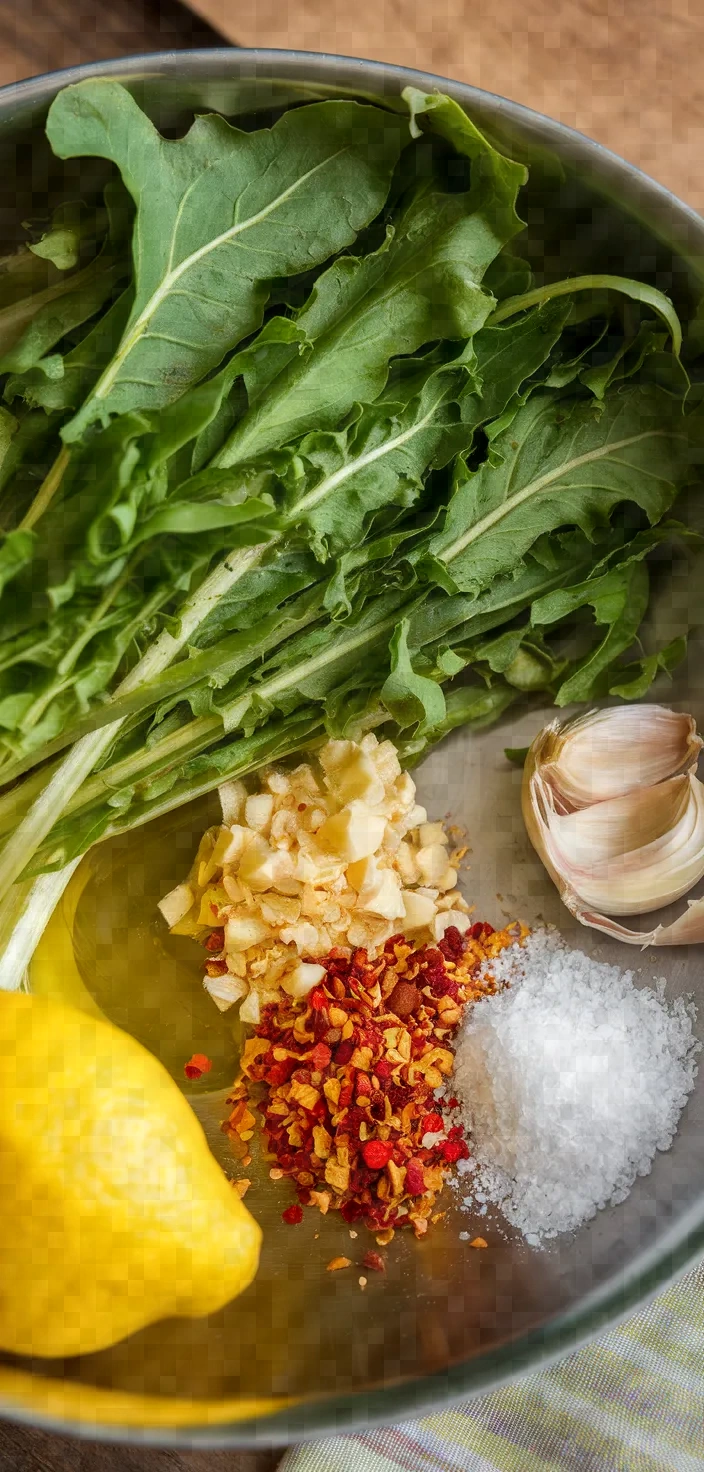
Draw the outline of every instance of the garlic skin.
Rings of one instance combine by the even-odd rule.
[[[704,900],[695,902],[671,925],[643,933],[630,930],[608,917],[652,912],[684,896],[704,874],[704,787],[694,773],[702,744],[692,717],[653,705],[637,705],[591,712],[563,725],[557,719],[538,734],[529,751],[524,769],[522,807],[528,834],[568,909],[581,923],[627,943],[642,946],[680,944],[704,941]]]
[[[636,788],[651,787],[670,777],[694,770],[704,741],[697,733],[694,717],[653,704],[643,705],[626,705],[585,713],[566,723],[554,720],[541,731],[533,743],[527,761],[540,768],[542,779],[552,787],[558,801],[565,805],[557,810],[568,812],[613,797],[622,796]]]

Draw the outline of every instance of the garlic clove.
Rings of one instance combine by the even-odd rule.
[[[171,928],[184,918],[194,904],[194,896],[193,891],[187,883],[181,883],[172,890],[159,902],[158,907],[167,925]]]
[[[649,913],[681,897],[704,875],[704,787],[693,775],[676,777],[651,789],[639,789],[626,796],[563,817],[553,815],[544,839],[554,868],[559,874],[563,885],[582,905],[616,915]]]
[[[703,745],[692,716],[652,705],[627,705],[589,712],[567,723],[553,721],[541,732],[531,748],[532,765],[540,769],[544,780],[556,792],[559,810],[568,811],[624,794],[635,789],[652,786],[672,776],[693,770]]]
[[[326,977],[325,968],[318,964],[299,961],[281,983],[283,989],[294,999],[304,998]]]
[[[249,989],[246,981],[231,974],[225,974],[213,978],[206,976],[203,983],[205,989],[222,1012],[226,1011],[237,1001],[246,996]]]
[[[651,706],[616,708],[590,714],[564,726],[555,721],[542,731],[531,747],[524,770],[522,803],[527,832],[569,911],[582,923],[624,943],[642,946],[704,942],[704,900],[692,903],[674,923],[639,933],[619,923],[615,916],[653,912],[682,897],[704,876],[704,786],[693,773],[702,744],[691,717]]]

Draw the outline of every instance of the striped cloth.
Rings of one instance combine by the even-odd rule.
[[[452,1409],[392,1427],[315,1442],[289,1450],[278,1472],[437,1472],[704,1472],[704,1263],[627,1322],[607,1332],[550,1369],[532,1375]]]

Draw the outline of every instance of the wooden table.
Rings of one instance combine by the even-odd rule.
[[[131,54],[223,44],[222,37],[208,23],[174,0],[102,0],[0,0],[0,85],[70,65]]]
[[[332,52],[394,62],[461,80],[513,99],[575,127],[622,154],[704,213],[704,0],[191,0],[194,9],[239,45],[284,47]]]
[[[475,0],[322,0],[191,0],[192,13],[171,0],[0,0],[0,84],[76,63],[134,53],[222,44],[223,37],[240,44],[328,51],[392,61],[472,82],[556,117],[609,145],[704,212],[704,0]],[[0,1422],[0,1472],[274,1472],[280,1453],[189,1453],[96,1445]]]
[[[0,1422],[0,1472],[273,1472],[281,1456],[281,1452],[184,1452],[123,1446],[104,1445],[61,1437],[44,1432]]]

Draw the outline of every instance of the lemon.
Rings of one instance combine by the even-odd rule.
[[[114,1025],[50,999],[18,993],[0,993],[0,1188],[3,1204],[0,1232],[0,1349],[31,1355],[58,1356],[82,1354],[102,1349],[162,1317],[200,1317],[220,1308],[250,1284],[258,1265],[261,1231],[210,1154],[203,1131],[174,1081],[150,1053]]]

